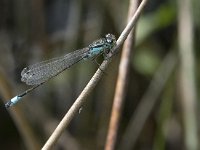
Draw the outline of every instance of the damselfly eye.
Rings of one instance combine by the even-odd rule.
[[[116,42],[116,40],[115,36],[111,34],[108,34],[104,37],[106,37],[106,41],[111,44]]]
[[[108,44],[109,43],[112,43],[114,41],[111,39],[107,39]]]

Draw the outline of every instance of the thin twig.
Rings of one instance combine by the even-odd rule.
[[[121,46],[131,31],[134,27],[134,26],[139,18],[140,15],[142,11],[146,5],[148,1],[149,0],[143,0],[140,4],[136,11],[134,15],[130,20],[126,27],[123,31],[119,37],[117,41],[117,45],[114,49],[113,51],[117,52],[119,47]]]
[[[119,70],[117,82],[116,86],[114,99],[110,122],[109,126],[108,133],[105,146],[105,150],[113,150],[115,146],[117,134],[117,131],[119,126],[119,122],[121,115],[121,114],[123,107],[123,103],[126,89],[127,77],[129,70],[129,66],[131,55],[131,51],[133,46],[135,30],[132,30],[124,44],[122,52],[121,59],[119,66]],[[137,6],[137,0],[130,0],[129,9],[127,20],[128,23],[136,10]]]
[[[69,124],[72,119],[79,110],[85,101],[87,96],[89,95],[100,79],[103,73],[102,70],[104,71],[107,67],[111,60],[112,55],[115,53],[112,53],[118,50],[120,46],[121,46],[136,23],[137,19],[138,21],[139,16],[141,13],[148,0],[143,0],[132,18],[120,36],[117,41],[116,45],[113,49],[113,51],[111,54],[110,52],[108,56],[111,57],[105,60],[104,60],[100,67],[102,69],[98,69],[92,78],[84,89],[71,107],[62,120],[50,137],[45,144],[42,149],[45,150],[51,149],[52,147],[56,142],[62,133]]]
[[[164,87],[165,84],[172,73],[173,69],[174,70],[177,59],[174,53],[175,52],[170,52],[165,58],[162,63],[160,67],[154,76],[146,92],[140,101],[136,110],[135,111],[134,115],[131,117],[130,122],[123,136],[122,142],[121,142],[119,147],[120,150],[125,149],[127,150],[132,149],[135,145],[137,139],[144,125],[154,106],[156,102],[159,95]]]
[[[179,84],[181,100],[182,112],[184,126],[185,140],[185,146],[187,150],[195,150],[199,149],[198,146],[198,137],[197,132],[198,134],[197,124],[196,103],[197,103],[195,79],[194,71],[195,65],[194,55],[193,42],[193,30],[192,7],[192,1],[188,0],[178,0],[178,29],[179,43],[180,65],[180,77]]]

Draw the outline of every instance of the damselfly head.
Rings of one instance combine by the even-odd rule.
[[[114,45],[116,43],[116,39],[114,35],[109,33],[110,34],[106,34],[105,38],[106,38],[107,43]]]

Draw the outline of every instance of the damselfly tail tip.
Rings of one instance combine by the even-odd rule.
[[[6,103],[5,106],[7,108],[8,108],[14,104],[10,101]]]
[[[16,96],[14,97],[4,105],[6,106],[4,107],[9,108],[11,106],[12,106],[18,102],[22,97],[20,96]]]

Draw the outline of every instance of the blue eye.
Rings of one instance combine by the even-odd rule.
[[[110,44],[114,43],[116,40],[115,36],[111,34],[108,34],[104,37],[106,38],[106,42]]]
[[[107,42],[110,43],[114,42],[113,41],[112,39],[107,38]]]

